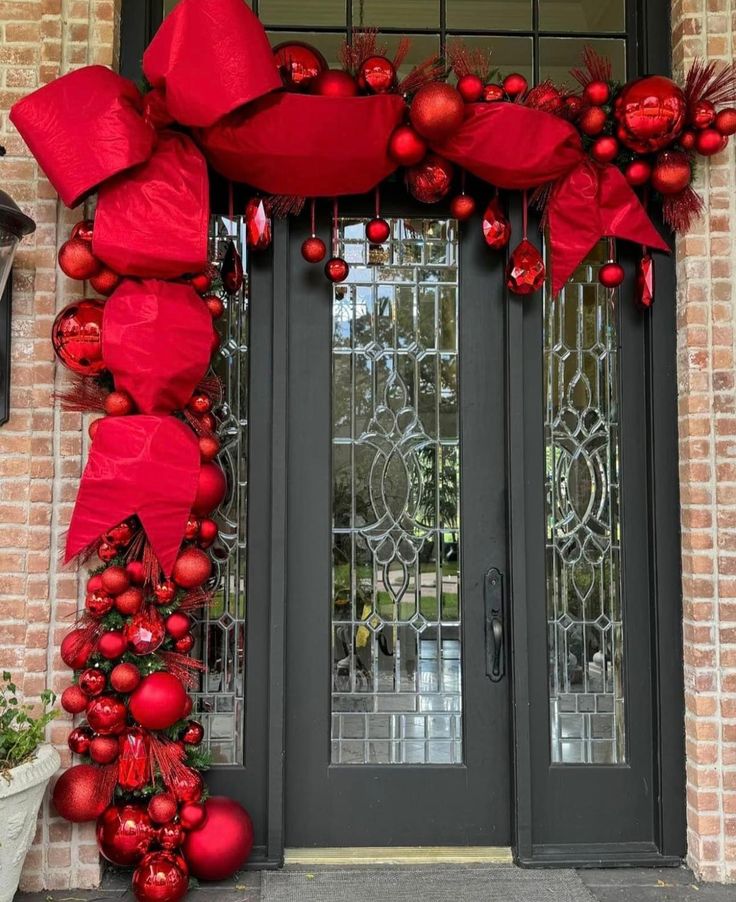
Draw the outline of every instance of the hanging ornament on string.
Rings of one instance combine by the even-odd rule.
[[[437,202],[447,195],[450,189],[454,172],[454,167],[450,162],[434,153],[430,153],[418,164],[406,169],[406,183],[409,191],[414,198],[423,203],[433,204]]]
[[[338,202],[336,197],[333,201],[332,246],[332,255],[325,265],[325,274],[330,281],[334,283],[339,283],[345,281],[349,273],[349,267],[346,261],[338,255],[339,244],[338,239]]]
[[[326,254],[326,247],[324,241],[316,235],[316,200],[313,198],[310,205],[311,229],[311,235],[302,243],[301,250],[302,257],[309,263],[317,263],[322,261]]]
[[[625,276],[623,268],[615,259],[615,242],[612,237],[608,237],[607,242],[608,249],[607,262],[600,267],[598,274],[598,279],[601,285],[612,290],[623,283]]]
[[[452,198],[450,202],[450,212],[453,217],[460,221],[464,221],[470,218],[476,210],[476,203],[474,198],[465,192],[466,173],[462,169],[461,176],[461,193]]]
[[[272,225],[270,216],[263,198],[253,197],[247,202],[244,215],[246,230],[246,239],[248,247],[254,250],[264,250],[270,246],[272,239]]]
[[[500,250],[508,245],[511,235],[511,224],[505,215],[501,205],[497,190],[489,202],[484,213],[482,223],[482,231],[485,242],[491,249]]]
[[[647,247],[642,245],[642,255],[639,261],[637,268],[635,295],[635,301],[638,307],[643,311],[651,309],[655,299],[655,283],[654,260]]]
[[[523,236],[521,241],[511,253],[506,271],[506,285],[511,292],[521,295],[528,295],[540,289],[544,283],[545,275],[545,266],[539,251],[527,238],[527,221],[528,211],[527,194],[525,190],[522,201],[522,226]]]
[[[375,215],[366,225],[366,237],[371,244],[378,245],[382,244],[389,239],[391,229],[389,223],[380,216],[380,189],[377,185],[374,192],[375,208]]]

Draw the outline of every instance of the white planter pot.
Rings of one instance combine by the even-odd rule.
[[[36,758],[10,771],[10,782],[0,775],[0,902],[12,902],[19,882],[24,861],[36,831],[37,815],[47,784],[60,765],[60,755],[51,745],[45,744],[37,749]]]

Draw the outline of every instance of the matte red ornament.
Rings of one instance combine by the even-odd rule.
[[[231,876],[245,864],[253,846],[253,827],[250,817],[243,807],[232,799],[220,796],[211,796],[205,803],[206,819],[201,827],[188,833],[183,849],[192,875],[203,880],[224,880]]]
[[[175,650],[181,654],[188,654],[193,648],[195,643],[194,636],[190,633],[175,641]]]
[[[589,104],[595,106],[601,106],[608,102],[610,95],[610,89],[608,84],[604,81],[599,80],[595,80],[588,83],[583,90],[583,98]]]
[[[625,146],[638,153],[647,153],[659,150],[674,141],[680,133],[685,123],[686,103],[682,90],[669,78],[655,75],[642,78],[627,84],[617,97],[614,106],[614,114],[620,127],[619,136]]]
[[[78,221],[72,228],[70,234],[70,239],[78,238],[91,243],[93,235],[94,221],[90,219]]]
[[[651,179],[652,188],[666,195],[679,193],[691,183],[692,173],[689,158],[684,152],[666,150],[659,153],[652,170]]]
[[[275,64],[278,68],[284,86],[287,90],[296,91],[309,91],[311,83],[317,76],[328,68],[326,60],[320,51],[308,44],[294,41],[279,43],[273,48]]]
[[[138,863],[149,850],[155,838],[155,832],[149,815],[144,806],[137,804],[125,804],[123,805],[111,805],[98,818],[96,832],[99,849],[104,858],[119,867],[127,867]]]
[[[132,890],[138,902],[178,902],[187,894],[189,882],[185,863],[181,857],[166,851],[155,851],[145,856],[134,872],[132,880]]]
[[[112,670],[109,678],[111,687],[117,692],[127,694],[133,691],[141,681],[141,672],[135,664],[128,662],[123,662],[115,666]]]
[[[457,82],[457,89],[465,103],[472,103],[477,102],[482,98],[484,86],[482,79],[474,73],[466,73],[459,78]]]
[[[349,265],[345,260],[339,257],[331,257],[326,263],[324,268],[325,274],[329,281],[335,283],[343,282],[349,276]]]
[[[183,714],[182,717],[188,717],[191,713],[193,709],[193,701],[191,696],[187,695],[185,699]]]
[[[149,800],[147,811],[152,821],[158,824],[164,824],[170,821],[176,816],[178,807],[175,797],[170,793],[158,793]]]
[[[689,129],[684,129],[678,139],[678,143],[683,150],[692,150],[695,148],[696,140],[695,132]]]
[[[203,780],[199,772],[189,767],[184,767],[179,769],[169,782],[169,788],[180,802],[197,802],[200,800],[204,790],[204,785]]]
[[[618,141],[613,136],[601,136],[595,140],[591,149],[591,154],[599,163],[610,163],[615,159],[619,151]]]
[[[69,748],[74,754],[83,755],[88,753],[91,740],[94,734],[90,728],[85,726],[74,728],[70,733],[67,740]]]
[[[210,578],[212,571],[212,563],[210,557],[202,549],[190,547],[183,550],[175,562],[172,573],[172,577],[175,583],[185,589],[191,589],[200,586]]]
[[[88,704],[86,714],[89,725],[96,733],[105,736],[120,734],[125,728],[127,713],[127,709],[123,702],[113,696],[103,695],[91,700]]]
[[[78,681],[78,685],[87,696],[92,697],[99,695],[106,689],[107,679],[104,672],[96,668],[88,668],[81,673]]]
[[[625,169],[625,176],[629,184],[633,186],[639,186],[648,182],[651,176],[652,169],[651,164],[644,160],[633,160]]]
[[[516,294],[523,295],[528,295],[540,289],[544,283],[545,275],[545,266],[539,251],[527,238],[523,238],[517,247],[511,252],[506,272],[506,284],[509,290]]]
[[[86,592],[91,593],[100,592],[102,588],[102,583],[101,578],[99,574],[95,574],[90,576],[87,582],[86,587]]]
[[[175,639],[179,639],[188,633],[192,625],[190,618],[185,613],[179,612],[173,612],[165,621],[166,632]]]
[[[83,376],[95,375],[101,372],[105,366],[102,354],[102,337],[103,303],[97,300],[81,300],[68,305],[57,315],[52,327],[52,343],[56,354],[61,362],[74,373]]]
[[[384,56],[372,55],[363,61],[359,68],[357,75],[358,86],[363,92],[374,94],[382,94],[395,90],[397,83],[397,75],[396,70],[392,62]]]
[[[179,847],[183,844],[185,837],[185,831],[183,826],[179,823],[172,822],[165,824],[158,829],[158,841],[162,848],[170,851]]]
[[[215,463],[204,463],[200,468],[196,493],[191,509],[196,516],[207,516],[223,502],[227,489],[227,483],[223,470]]]
[[[721,135],[726,136],[730,136],[736,133],[736,108],[727,108],[720,111],[717,115],[715,121],[715,126]]]
[[[720,152],[724,148],[727,141],[715,128],[707,128],[697,133],[695,141],[695,145],[697,152],[705,156],[710,156]]]
[[[402,125],[395,129],[390,138],[388,150],[391,159],[399,165],[404,166],[412,166],[421,161],[427,153],[427,144],[415,130],[407,125]]]
[[[256,197],[250,199],[246,205],[244,216],[245,220],[247,245],[254,250],[263,250],[270,246],[272,239],[271,219],[263,199]]]
[[[185,704],[186,694],[183,686],[179,679],[167,672],[156,672],[145,677],[131,695],[129,705],[130,714],[142,727],[152,730],[168,729],[182,717]]]
[[[583,133],[589,136],[594,136],[600,134],[604,127],[606,122],[606,113],[599,107],[592,106],[583,108],[577,120],[578,126]]]
[[[109,800],[105,799],[103,769],[87,764],[80,764],[72,767],[62,773],[55,785],[52,796],[52,800],[58,814],[67,820],[74,822],[94,821],[105,809]]]
[[[224,301],[221,298],[214,295],[209,295],[203,298],[203,299],[212,318],[214,320],[221,318],[224,313],[225,309]]]
[[[117,738],[113,736],[100,735],[94,737],[90,743],[89,754],[92,761],[100,765],[107,765],[112,763],[117,759],[119,751]]]
[[[195,291],[201,295],[210,290],[211,289],[213,280],[211,268],[208,267],[208,269],[188,278],[188,282]]]
[[[93,254],[90,243],[80,238],[71,238],[62,245],[58,254],[58,263],[65,275],[76,280],[86,280],[97,273],[100,269],[100,263]]]
[[[114,565],[106,568],[101,574],[101,580],[103,589],[111,595],[116,595],[126,590],[130,584],[128,576],[124,567],[118,565]]]
[[[326,246],[323,240],[313,234],[303,242],[301,248],[301,253],[306,262],[313,263],[321,262],[324,258],[326,253]]]
[[[482,99],[486,102],[497,102],[503,100],[505,97],[505,93],[503,87],[497,84],[489,83],[484,86],[483,90]]]
[[[198,802],[184,802],[179,809],[179,820],[183,827],[188,830],[196,830],[203,824],[206,818],[206,811],[204,803]]]
[[[511,235],[511,224],[505,215],[497,196],[490,200],[483,215],[482,226],[483,237],[487,245],[495,250],[500,250],[508,245]]]
[[[352,97],[358,94],[358,86],[356,81],[349,73],[335,69],[329,69],[320,73],[310,84],[309,89],[312,94],[331,97]]]
[[[148,739],[143,730],[136,727],[128,730],[119,740],[118,784],[125,790],[134,791],[140,789],[148,783],[151,777],[149,745]]]
[[[95,649],[94,643],[87,633],[83,630],[79,629],[75,629],[65,636],[60,647],[60,654],[62,659],[67,666],[74,670],[80,670],[85,666],[89,657]]]
[[[180,739],[187,745],[199,745],[204,737],[204,727],[198,722],[190,719]]]
[[[700,100],[693,103],[688,109],[687,118],[688,124],[692,125],[695,129],[703,129],[712,125],[716,118],[716,110],[713,104],[706,100]]]
[[[176,586],[170,578],[158,584],[154,588],[154,595],[155,603],[162,606],[170,604],[176,593]]]
[[[97,651],[104,657],[110,660],[116,659],[122,656],[127,649],[127,642],[122,631],[106,631],[99,639],[97,645]]]
[[[430,142],[441,142],[458,129],[463,122],[464,114],[464,101],[457,89],[443,82],[431,82],[422,86],[414,96],[409,113],[411,123],[418,134]]]
[[[389,239],[391,231],[389,223],[384,219],[380,217],[375,217],[368,222],[366,226],[366,236],[369,242],[373,244],[382,244]]]
[[[109,416],[126,416],[131,414],[135,408],[132,399],[128,393],[123,391],[111,391],[105,399],[103,405],[105,413]]]
[[[200,436],[198,441],[199,445],[201,460],[204,462],[210,462],[215,459],[221,448],[220,440],[214,435]]]
[[[460,221],[464,221],[468,219],[474,214],[476,207],[475,199],[471,196],[463,193],[452,198],[450,202],[450,212],[452,216]]]
[[[583,107],[583,101],[581,97],[577,95],[569,95],[563,99],[563,113],[566,118],[570,120],[575,120],[579,115]]]
[[[129,616],[137,614],[142,608],[144,597],[142,590],[137,587],[130,587],[115,597],[114,601],[114,605],[117,611],[125,616]]]
[[[418,201],[425,203],[436,203],[448,194],[450,189],[454,172],[454,166],[449,161],[431,152],[422,162],[406,170],[406,180],[409,191]]]
[[[599,281],[605,288],[615,288],[619,286],[623,283],[625,276],[623,267],[619,264],[613,261],[609,261],[599,268],[598,277]]]
[[[516,73],[512,73],[503,80],[503,87],[506,94],[513,98],[525,92],[529,86],[527,80],[523,75]]]
[[[78,685],[71,685],[62,692],[60,702],[63,709],[69,713],[74,714],[78,714],[86,710],[89,699]]]
[[[635,300],[638,307],[643,310],[647,310],[651,308],[654,302],[655,295],[654,294],[655,287],[654,278],[654,261],[652,257],[649,253],[644,253],[639,262],[637,270]]]
[[[126,572],[131,583],[137,586],[143,585],[145,581],[145,570],[142,561],[137,560],[131,561],[126,565]]]
[[[110,268],[102,266],[89,280],[91,286],[96,292],[105,296],[109,296],[117,288],[122,278]]]
[[[112,596],[101,593],[94,592],[88,593],[85,597],[85,608],[92,617],[96,618],[100,618],[106,614],[112,609],[114,602]]]
[[[215,521],[209,518],[204,518],[200,524],[199,533],[197,537],[197,543],[202,548],[207,548],[211,546],[217,538],[219,533],[219,529]]]
[[[129,648],[135,655],[146,655],[150,654],[160,647],[164,640],[166,633],[163,619],[154,607],[138,612],[125,627],[125,634]]]

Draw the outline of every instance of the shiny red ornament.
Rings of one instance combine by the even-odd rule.
[[[135,533],[134,523],[129,520],[125,520],[108,530],[103,536],[103,540],[120,548],[126,547],[131,541]]]
[[[209,556],[199,548],[190,547],[183,550],[177,558],[172,571],[172,577],[176,584],[185,589],[191,589],[200,586],[210,578],[212,571],[212,564]]]
[[[178,805],[174,796],[170,793],[158,793],[150,798],[147,809],[148,814],[152,821],[158,824],[164,824],[172,820],[177,814]]]
[[[489,83],[484,86],[482,96],[483,101],[488,102],[497,102],[503,100],[505,97],[505,93],[503,87],[497,84]]]
[[[601,163],[610,163],[615,159],[619,151],[618,141],[613,136],[601,136],[594,141],[591,150],[591,154],[595,160]]]
[[[180,739],[187,745],[199,745],[204,737],[204,727],[198,722],[190,719]]]
[[[224,499],[227,489],[227,483],[224,472],[216,463],[204,463],[200,468],[199,478],[195,498],[192,504],[192,511],[195,515],[200,517],[208,515],[221,504]]]
[[[211,546],[217,538],[219,533],[219,529],[215,521],[209,518],[203,518],[200,524],[199,533],[197,539],[198,545],[202,548],[207,548]]]
[[[192,625],[191,621],[187,614],[182,612],[174,612],[166,619],[165,624],[166,632],[175,639],[179,639],[188,633]]]
[[[114,606],[119,613],[125,616],[129,616],[137,614],[142,608],[144,600],[144,596],[142,590],[137,587],[130,587],[115,597],[114,602]]]
[[[89,282],[94,291],[105,296],[110,296],[120,283],[121,277],[112,270],[107,267],[103,267],[96,273],[90,277]]]
[[[402,166],[411,166],[421,161],[427,153],[427,144],[415,130],[406,124],[396,128],[390,137],[388,151],[389,155],[393,161]]]
[[[692,125],[696,129],[703,129],[712,125],[716,118],[716,110],[713,104],[706,100],[700,100],[695,102],[688,108],[687,117],[688,124]]]
[[[686,102],[682,90],[669,78],[655,75],[642,78],[627,84],[617,97],[614,106],[614,114],[620,127],[619,136],[625,146],[638,153],[650,153],[661,149],[675,140],[685,124]]]
[[[105,591],[112,595],[118,594],[126,590],[131,583],[124,567],[118,565],[114,565],[106,568],[101,574],[102,585]]]
[[[433,153],[426,156],[424,160],[406,171],[406,181],[408,189],[414,198],[423,203],[435,203],[445,197],[450,190],[454,173],[454,167],[449,161]]]
[[[98,259],[92,254],[91,243],[75,236],[62,244],[58,254],[58,263],[65,275],[76,280],[87,280],[99,271],[101,265]]]
[[[604,81],[599,80],[595,80],[588,83],[583,90],[583,99],[589,104],[595,106],[601,106],[607,103],[610,97],[610,89],[608,84]]]
[[[441,142],[459,128],[464,118],[464,101],[457,89],[443,82],[431,82],[422,86],[414,96],[409,113],[411,124],[419,135],[431,142]]]
[[[67,740],[69,748],[73,754],[84,755],[88,752],[91,740],[94,734],[90,728],[85,726],[74,728],[70,733]]]
[[[155,838],[155,832],[149,815],[144,806],[137,804],[110,805],[98,818],[96,832],[98,846],[103,857],[116,866],[125,867],[137,864],[149,850]]]
[[[179,823],[166,823],[158,829],[158,841],[162,848],[166,850],[172,850],[178,848],[183,844],[185,837],[185,831],[183,826]]]
[[[623,267],[619,264],[613,261],[609,261],[599,268],[598,277],[599,281],[605,288],[615,288],[619,286],[623,283],[625,276]]]
[[[391,232],[390,224],[384,219],[380,217],[375,217],[368,222],[366,226],[366,237],[370,243],[379,245],[388,240]]]
[[[130,650],[137,655],[147,655],[159,648],[165,639],[166,631],[163,619],[155,608],[149,608],[136,614],[125,627],[125,635]]]
[[[727,141],[715,128],[707,128],[697,133],[695,141],[695,147],[698,153],[705,156],[710,156],[720,152],[724,148]]]
[[[323,240],[313,234],[303,242],[301,248],[302,257],[309,263],[316,263],[320,262],[324,259],[326,252],[326,246]]]
[[[193,541],[198,535],[200,525],[200,521],[197,517],[190,516],[187,521],[184,532],[184,539],[187,541]]]
[[[606,122],[606,114],[604,110],[599,107],[592,106],[583,108],[579,116],[577,121],[579,129],[585,134],[589,136],[594,136],[600,134],[604,127]]]
[[[626,178],[630,185],[635,186],[639,186],[648,182],[651,176],[652,168],[650,164],[644,160],[633,160],[626,168],[624,173]]]
[[[203,824],[206,818],[206,811],[204,803],[198,802],[184,802],[179,809],[179,821],[186,830],[196,830]]]
[[[471,73],[467,73],[459,78],[457,82],[457,89],[465,103],[474,103],[480,101],[483,94],[484,86],[482,79],[477,74]]]
[[[184,861],[180,857],[165,851],[151,852],[144,857],[134,872],[132,880],[132,889],[137,902],[179,902],[188,892],[189,879]]]
[[[203,299],[208,309],[213,320],[221,318],[225,311],[224,301],[219,297],[215,295],[208,295]]]
[[[327,69],[316,76],[310,84],[309,89],[312,94],[334,97],[351,97],[358,94],[358,85],[354,78],[348,73],[342,70],[334,69]]]
[[[692,176],[690,162],[686,154],[678,151],[667,151],[659,152],[652,170],[651,183],[654,189],[665,195],[677,194],[690,184]]]
[[[78,681],[78,685],[87,696],[92,697],[100,695],[106,687],[107,679],[104,672],[96,668],[88,668],[81,673]]]
[[[180,802],[197,802],[200,800],[204,790],[204,784],[201,776],[198,771],[188,767],[183,767],[172,779],[169,784],[169,788]]]
[[[654,260],[650,254],[645,253],[640,260],[638,264],[636,281],[635,300],[638,307],[643,310],[650,309],[654,302],[654,292],[655,288],[654,275]]]
[[[104,369],[104,362],[102,356],[102,333],[103,303],[97,300],[81,300],[68,305],[57,315],[52,327],[52,343],[56,354],[61,362],[74,373],[83,376],[96,375]]]
[[[193,709],[193,701],[190,695],[186,695],[184,704],[184,708],[183,712],[182,717],[188,717],[191,713]]]
[[[203,880],[224,880],[231,876],[245,864],[253,846],[253,825],[247,812],[240,804],[231,799],[220,796],[211,796],[205,803],[206,819],[201,827],[188,833],[183,850],[192,875]]]
[[[102,588],[102,583],[101,578],[99,574],[95,574],[90,576],[88,580],[86,585],[86,589],[87,593],[91,593],[100,592]]]
[[[545,277],[545,266],[539,251],[527,238],[523,238],[517,247],[511,252],[506,272],[506,284],[509,290],[516,294],[527,295],[539,290],[543,285]]]
[[[144,584],[145,580],[145,570],[142,561],[131,561],[126,566],[126,573],[131,583],[139,586]]]
[[[239,291],[243,284],[244,274],[242,259],[234,241],[230,240],[227,245],[220,269],[220,277],[225,291],[229,294],[233,294]]]
[[[139,669],[135,664],[128,662],[124,662],[115,666],[112,670],[109,678],[111,687],[117,692],[127,694],[133,691],[141,681],[141,674]]]
[[[112,609],[114,601],[113,597],[102,593],[93,592],[89,593],[85,596],[85,608],[90,615],[95,618],[100,618],[106,614]]]
[[[114,630],[103,633],[98,642],[97,649],[102,656],[110,660],[113,660],[122,656],[127,649],[127,642],[123,632]]]
[[[74,670],[81,670],[86,664],[88,659],[95,649],[94,643],[83,630],[75,629],[63,638],[60,650],[60,654],[63,661],[67,666]]]
[[[339,257],[331,257],[326,263],[324,268],[325,274],[330,282],[337,283],[344,281],[349,276],[349,265],[345,260]]]
[[[284,42],[274,47],[274,60],[281,76],[282,82],[287,90],[294,91],[309,91],[310,85],[319,74],[327,69],[327,62],[320,51],[308,44],[300,42]]]
[[[395,90],[397,83],[397,75],[396,70],[392,62],[384,56],[371,55],[360,65],[357,75],[358,86],[362,91],[373,94],[383,94]]]
[[[715,121],[715,127],[722,136],[730,136],[736,133],[736,108],[727,108],[720,111],[717,115]]]
[[[118,784],[125,790],[132,791],[140,789],[148,783],[151,777],[149,744],[147,736],[142,729],[135,727],[128,730],[119,738]]]
[[[211,397],[207,394],[203,392],[195,392],[191,397],[186,407],[196,415],[200,416],[205,414],[212,410],[213,404]]]
[[[119,753],[117,737],[113,736],[100,735],[93,738],[90,744],[89,754],[92,761],[97,764],[102,765],[108,765],[112,763],[117,759]]]
[[[452,198],[450,202],[450,212],[453,217],[460,221],[464,221],[468,219],[474,214],[476,207],[475,199],[471,196],[466,194],[460,194]]]
[[[249,200],[246,206],[244,215],[246,230],[246,239],[248,247],[255,250],[263,250],[270,246],[272,239],[272,230],[271,219],[263,199],[255,196]]]
[[[202,294],[210,290],[212,283],[212,273],[209,271],[204,271],[189,278],[189,283],[196,292]]]
[[[525,92],[529,86],[527,80],[523,75],[516,73],[512,73],[503,80],[503,87],[506,94],[513,98]]]
[[[185,705],[186,693],[180,680],[168,672],[156,672],[144,678],[130,697],[129,708],[132,717],[143,727],[150,730],[167,729],[182,718]]]
[[[483,215],[482,226],[483,237],[487,245],[495,250],[500,250],[506,247],[511,237],[511,225],[504,213],[498,197],[494,197],[489,202]]]
[[[190,633],[175,641],[175,650],[182,654],[188,654],[193,648],[195,643],[194,636]]]
[[[86,713],[88,724],[96,733],[105,736],[120,734],[125,728],[127,713],[127,709],[123,702],[111,695],[103,695],[91,700],[87,707]]]
[[[94,224],[93,220],[88,219],[77,222],[72,228],[70,234],[70,239],[78,238],[90,243],[93,238],[93,232]]]
[[[217,427],[217,422],[214,416],[210,413],[197,418],[200,430],[204,433],[209,434],[214,433]]]
[[[571,121],[576,119],[583,108],[583,101],[581,97],[577,95],[569,95],[563,99],[563,113],[566,118]]]
[[[170,604],[173,600],[176,593],[176,586],[172,580],[168,579],[154,586],[154,597],[155,603],[162,606]]]
[[[563,101],[562,96],[556,87],[550,84],[542,84],[532,89],[524,99],[524,105],[533,109],[538,109],[553,114],[559,113],[563,107]]]
[[[97,555],[103,563],[107,563],[117,556],[118,551],[114,546],[104,542],[100,542],[97,549]]]
[[[71,685],[62,692],[60,702],[63,709],[69,713],[74,714],[78,714],[86,710],[89,699],[78,685]]]
[[[103,772],[101,768],[87,764],[80,764],[72,767],[62,773],[55,785],[52,796],[52,800],[58,814],[67,820],[74,822],[95,821],[105,809],[108,801],[103,794]]]

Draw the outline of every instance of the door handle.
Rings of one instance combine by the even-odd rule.
[[[498,682],[504,677],[506,663],[504,625],[504,605],[503,574],[496,568],[492,568],[485,574],[484,587],[486,666],[486,674],[491,681]]]

